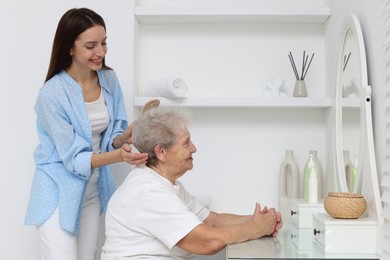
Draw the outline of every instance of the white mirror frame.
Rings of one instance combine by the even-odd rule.
[[[342,86],[344,49],[344,41],[348,32],[351,31],[355,37],[356,43],[360,51],[359,58],[361,65],[361,88],[359,92],[360,106],[360,133],[361,135],[359,149],[359,162],[357,176],[358,174],[357,184],[354,191],[362,194],[367,202],[367,216],[376,219],[379,223],[383,223],[382,210],[374,147],[372,121],[371,98],[371,88],[368,84],[366,56],[363,36],[359,21],[355,15],[351,14],[344,19],[342,27],[340,38],[337,72],[337,79],[335,93],[335,136],[335,149],[336,147],[335,166],[336,173],[335,180],[336,191],[349,192],[345,176],[345,171],[343,155],[342,108],[343,107]]]
[[[371,86],[366,85],[361,99],[363,119],[361,123],[361,130],[364,136],[362,145],[361,156],[362,160],[359,166],[361,172],[359,180],[361,183],[361,193],[364,197],[367,203],[367,215],[378,220],[379,224],[382,225],[384,220],[382,213],[382,208],[378,176],[376,164],[375,150],[374,143],[372,121],[371,94]]]
[[[359,54],[353,54],[358,62],[360,62],[361,71],[359,80],[363,87],[368,84],[366,58],[363,37],[358,19],[355,15],[348,15],[344,20],[341,31],[340,38],[338,60],[336,85],[335,94],[335,129],[336,167],[337,174],[336,175],[336,191],[348,192],[347,182],[345,176],[345,167],[343,155],[344,146],[343,141],[342,117],[343,101],[342,90],[344,59],[344,50],[345,42],[348,33],[352,33],[356,41],[357,49],[359,50]],[[363,158],[361,156],[363,140],[363,132],[360,132],[359,149],[359,158]],[[359,186],[360,181],[362,160],[359,160],[358,173],[357,172],[358,178],[356,187]],[[362,90],[359,90],[360,104],[362,101]],[[360,128],[362,129],[363,120],[360,120]],[[362,109],[360,109],[360,119],[362,119]],[[363,107],[361,103],[359,107]]]

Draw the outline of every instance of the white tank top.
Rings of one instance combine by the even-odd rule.
[[[104,99],[104,95],[101,89],[101,94],[97,100],[92,102],[85,102],[85,106],[86,112],[91,124],[92,134],[92,144],[94,153],[100,153],[100,145],[102,134],[108,126],[110,120],[109,115]]]
[[[104,100],[104,93],[102,89],[100,95],[96,101],[90,102],[84,102],[87,115],[90,121],[92,132],[92,144],[94,153],[100,153],[100,143],[102,138],[102,134],[108,126],[110,120],[108,110]],[[95,168],[91,176],[88,183],[85,198],[85,202],[92,198],[99,196],[99,192],[97,183],[99,175],[99,168]]]

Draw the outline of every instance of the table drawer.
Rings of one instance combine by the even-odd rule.
[[[344,220],[337,219],[321,214],[314,214],[313,227],[313,231],[314,241],[318,246],[321,249],[326,253],[351,253],[374,254],[377,252],[377,238],[376,240],[377,231],[376,222],[372,220],[360,219],[356,220],[342,219]]]
[[[312,218],[313,213],[325,213],[325,212],[322,201],[318,203],[308,203],[303,200],[303,199],[296,199],[298,200],[293,200],[291,204],[291,212],[292,222],[294,226],[300,229],[301,228],[312,228],[313,226],[312,221],[313,223],[313,216]]]

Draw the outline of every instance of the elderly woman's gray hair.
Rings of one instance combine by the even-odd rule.
[[[157,107],[149,110],[136,120],[132,133],[132,138],[133,144],[141,153],[148,153],[148,159],[145,165],[155,165],[157,162],[157,158],[154,149],[158,146],[168,149],[174,144],[177,139],[177,131],[186,129],[189,119],[189,113],[180,108],[174,107]]]

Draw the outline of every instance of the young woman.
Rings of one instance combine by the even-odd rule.
[[[49,260],[93,260],[96,247],[100,214],[104,211],[115,188],[113,176],[109,165],[118,162],[127,162],[135,165],[146,163],[147,153],[132,153],[129,145],[132,141],[132,125],[128,126],[121,88],[115,73],[105,63],[105,56],[107,52],[107,40],[105,23],[101,16],[88,8],[69,9],[59,21],[54,40],[50,63],[44,86],[40,90],[35,106],[37,118],[37,130],[40,142],[34,153],[36,166],[25,223],[29,225],[36,225],[42,253],[42,259]]]

